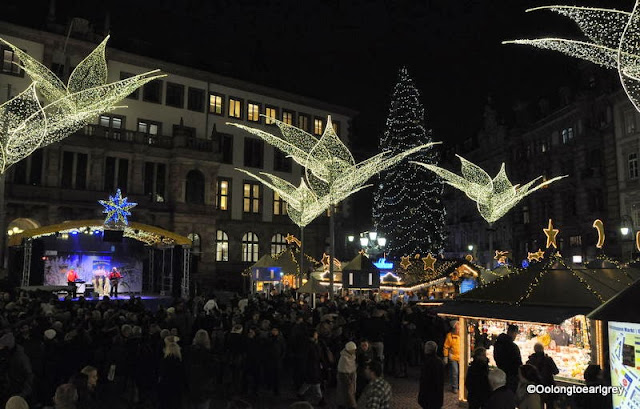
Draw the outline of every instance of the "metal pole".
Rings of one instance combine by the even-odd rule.
[[[304,226],[299,227],[301,231],[300,248],[300,265],[299,263],[300,272],[298,280],[299,280],[299,289],[302,285],[302,279],[304,272],[305,274],[304,263]]]
[[[329,259],[330,265],[329,269],[330,273],[329,297],[330,301],[334,299],[334,264],[335,242],[335,223],[334,219],[335,211],[334,206],[332,203],[329,207],[330,229],[330,257]]]
[[[6,173],[4,172],[0,174],[0,239],[0,259],[2,270],[6,270],[7,266],[6,260],[7,234],[6,210],[5,191]]]

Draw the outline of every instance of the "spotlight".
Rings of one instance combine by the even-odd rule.
[[[70,234],[75,235],[79,234],[78,233],[78,231],[76,230],[74,230],[70,232]]]
[[[97,229],[93,231],[94,236],[95,235],[99,235],[100,234],[100,230],[97,230]]]

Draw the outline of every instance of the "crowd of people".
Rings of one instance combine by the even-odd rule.
[[[421,366],[418,404],[423,408],[441,408],[444,403],[445,380],[448,373],[450,389],[457,392],[459,363],[458,325],[416,305],[340,297],[330,302],[321,299],[315,308],[291,294],[230,299],[223,302],[213,297],[196,297],[188,301],[177,299],[170,306],[151,311],[137,298],[114,301],[106,297],[98,302],[60,300],[48,294],[5,292],[0,296],[0,404],[9,409],[41,408],[70,409],[129,408],[196,409],[215,407],[248,408],[262,396],[278,397],[293,390],[298,400],[291,408],[305,408],[327,404],[327,391],[331,391],[333,404],[340,408],[386,409],[391,407],[394,392],[385,377],[408,377],[410,366]],[[528,383],[552,382],[557,367],[538,345],[526,365],[522,365],[519,349],[513,342],[514,326],[494,343],[495,359],[500,369],[489,370],[484,347],[475,347],[467,378],[469,408],[500,409],[506,408],[542,409],[542,403],[553,404],[554,397],[520,393]]]

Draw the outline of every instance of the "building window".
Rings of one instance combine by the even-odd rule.
[[[105,130],[105,137],[108,139],[121,140],[124,127],[124,117],[115,116],[111,115],[103,115],[105,114],[99,116],[99,123]]]
[[[530,212],[528,206],[523,206],[522,210],[523,222],[525,225],[530,223]]]
[[[276,234],[271,237],[271,254],[274,255],[278,254],[287,249],[287,243],[283,234],[279,233]]]
[[[229,97],[229,107],[228,116],[233,118],[242,119],[242,107],[243,103],[242,100],[233,97]]]
[[[156,136],[160,134],[161,123],[153,121],[139,119],[138,122],[137,131],[144,134],[151,136]]]
[[[233,164],[233,135],[229,134],[218,134],[219,152],[221,155],[221,162],[227,164]]]
[[[274,147],[274,171],[289,172],[289,174],[292,170],[292,158],[283,153],[280,149]]]
[[[199,255],[201,252],[201,242],[200,235],[196,233],[191,233],[187,236],[192,242],[192,253],[195,255]]]
[[[565,144],[566,144],[573,139],[574,135],[574,131],[572,127],[570,127],[562,130],[562,143]]]
[[[255,122],[259,122],[260,120],[260,105],[256,103],[249,102],[247,108],[247,120],[250,121]]]
[[[624,112],[623,116],[625,132],[627,134],[631,134],[635,133],[636,129],[636,111],[634,110],[629,110]]]
[[[166,165],[162,163],[145,162],[144,175],[144,192],[145,196],[149,197],[152,202],[165,202],[166,170]]]
[[[35,186],[41,185],[42,181],[43,161],[43,149],[36,149],[31,155],[15,164],[12,168],[12,182],[18,184],[27,184]]]
[[[299,114],[298,117],[298,128],[306,132],[309,132],[309,128],[310,118],[308,115],[304,114]]]
[[[216,261],[225,262],[229,261],[229,241],[228,236],[225,232],[221,230],[216,230]]]
[[[110,192],[115,191],[116,187],[126,192],[128,184],[128,159],[112,157],[107,156],[105,162],[105,167],[104,190]]]
[[[270,106],[266,106],[265,109],[265,123],[269,125],[275,124],[275,120],[277,119],[278,115],[278,109],[274,107]]]
[[[188,97],[187,108],[192,111],[203,112],[204,110],[205,90],[201,89],[189,87],[188,90]]]
[[[218,210],[225,211],[229,210],[230,204],[230,189],[231,181],[228,179],[223,179],[219,178],[217,182],[217,197],[216,201]]]
[[[338,121],[332,121],[332,125],[333,129],[336,134],[336,135],[340,136],[340,122]]]
[[[224,97],[223,95],[214,94],[210,94],[209,99],[209,113],[210,113],[218,115],[223,115]]]
[[[260,139],[245,137],[244,140],[244,166],[256,168],[262,168],[263,166],[264,142]]]
[[[252,232],[248,232],[243,235],[242,240],[242,261],[247,262],[255,262],[258,260],[259,248],[259,243],[258,236]]]
[[[75,189],[85,189],[87,180],[88,155],[84,153],[68,152],[66,150],[63,154],[61,187]]]
[[[141,88],[136,88],[133,92],[128,95],[127,98],[132,99],[139,100],[139,89]],[[135,76],[134,74],[129,73],[125,72],[121,72],[120,75],[120,80],[122,80]],[[62,66],[62,71],[64,71],[64,66]],[[60,78],[63,75],[59,75]]]
[[[0,47],[0,49],[2,52],[3,56],[2,73],[18,76],[24,76],[23,70],[19,66],[20,62],[18,57],[13,50],[7,47]]]
[[[185,202],[191,204],[204,204],[205,194],[205,178],[203,173],[198,170],[194,169],[187,173],[186,177],[185,198]]]
[[[162,103],[162,89],[163,81],[159,80],[153,80],[143,85],[143,101],[154,103]]]
[[[582,239],[581,235],[576,235],[578,236],[570,236],[570,246],[573,247],[578,247],[582,245]]]
[[[175,83],[167,82],[166,89],[166,105],[178,108],[184,108],[184,91],[185,89],[184,85]]]
[[[319,118],[315,118],[314,120],[314,124],[313,133],[316,135],[322,135],[324,128],[324,123],[323,119]]]
[[[243,189],[243,213],[252,213],[256,214],[260,213],[260,193],[261,187],[259,183],[251,182],[244,182]]]
[[[286,215],[287,213],[287,204],[282,198],[279,194],[279,193],[274,191],[273,204],[273,214],[276,215]]]
[[[628,169],[629,179],[634,179],[638,178],[639,173],[638,170],[638,154],[636,153],[632,153],[628,155]]]
[[[294,113],[290,111],[282,109],[282,122],[288,125],[293,125],[293,123]]]

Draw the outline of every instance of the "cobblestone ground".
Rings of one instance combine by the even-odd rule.
[[[405,378],[386,377],[387,381],[391,384],[393,393],[393,398],[392,409],[421,409],[417,403],[419,371],[416,367],[410,369],[409,377]],[[285,409],[298,400],[293,392],[292,387],[283,386],[281,396],[275,396],[269,392],[261,392],[257,397],[238,397],[252,404],[252,409]],[[445,400],[443,409],[456,409],[460,408],[457,398],[458,397],[448,390],[448,386],[445,386]],[[329,388],[326,394],[326,402],[325,406],[313,405],[317,408],[332,409],[338,408],[334,403],[335,388]],[[220,401],[212,402],[211,409],[226,409],[226,402]],[[314,399],[310,402],[316,403]]]

